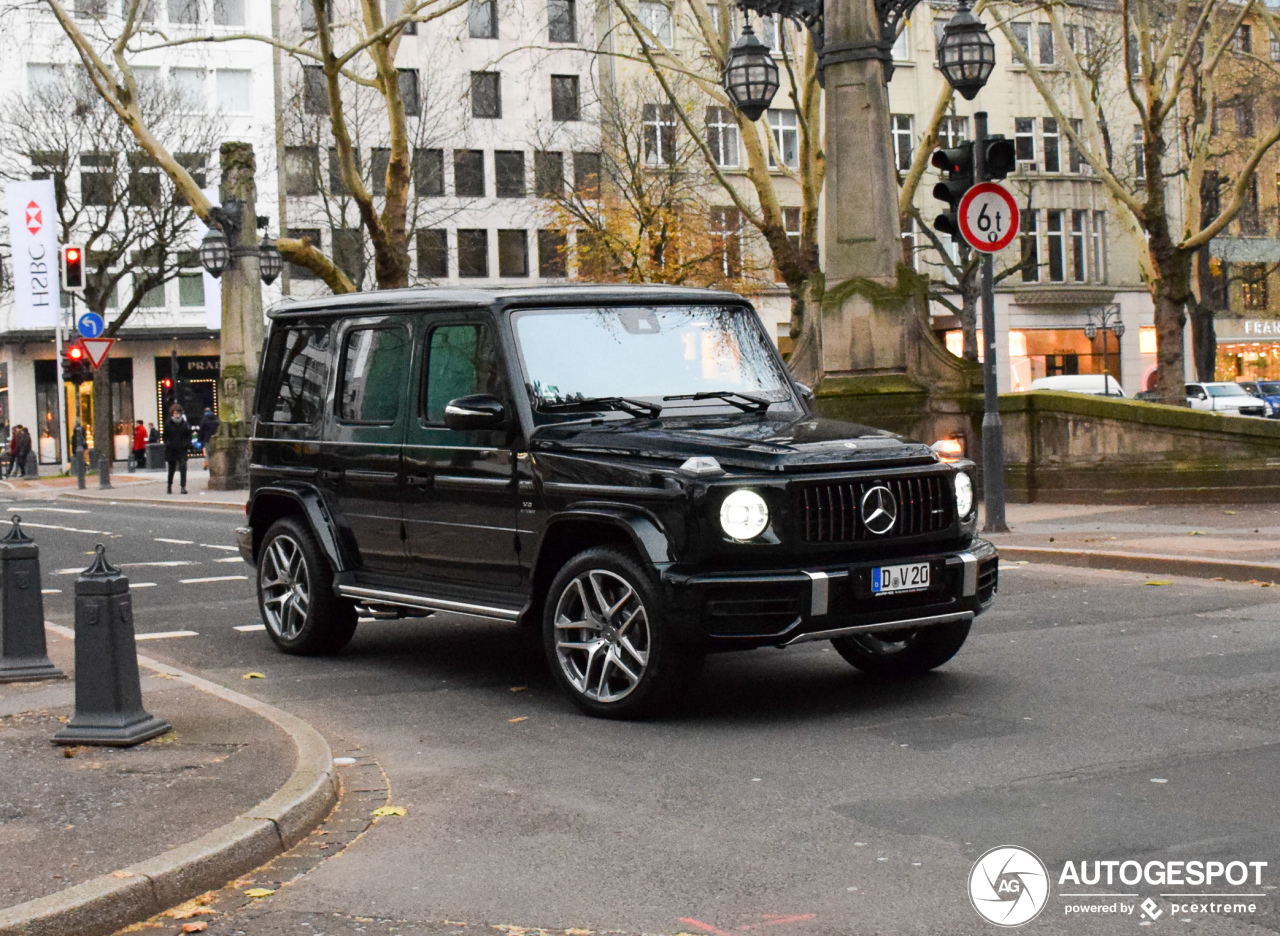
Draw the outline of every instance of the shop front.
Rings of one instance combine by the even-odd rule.
[[[166,414],[174,403],[181,405],[190,423],[195,426],[206,408],[211,409],[215,415],[219,414],[218,380],[220,373],[220,357],[216,355],[155,357],[154,364],[156,377],[155,386],[157,413]],[[163,439],[164,429],[163,423],[159,427]],[[174,373],[174,361],[177,365],[176,381]]]
[[[1233,319],[1219,318],[1214,322],[1217,336],[1216,379],[1224,381],[1280,380],[1280,319]]]

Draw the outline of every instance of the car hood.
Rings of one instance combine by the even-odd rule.
[[[927,446],[875,428],[814,415],[774,416],[744,413],[737,415],[612,420],[605,422],[579,422],[539,427],[530,446],[536,451],[641,457],[680,462],[692,456],[713,456],[723,467],[775,471],[805,471],[867,466],[876,463],[932,464],[938,460]]]

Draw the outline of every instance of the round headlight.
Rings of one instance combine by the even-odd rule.
[[[744,541],[753,539],[765,530],[769,522],[769,512],[765,500],[758,494],[749,490],[741,489],[733,492],[726,497],[722,504],[720,512],[720,523],[725,533],[736,540]]]
[[[957,513],[962,518],[967,517],[973,509],[974,501],[974,494],[972,480],[966,472],[958,472],[954,479]]]

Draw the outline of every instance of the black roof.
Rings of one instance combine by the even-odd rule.
[[[338,313],[356,310],[409,310],[519,306],[614,304],[697,302],[743,303],[748,301],[732,292],[665,285],[599,284],[568,284],[524,287],[480,287],[458,288],[420,287],[362,292],[298,300],[287,300],[268,311],[270,317]]]

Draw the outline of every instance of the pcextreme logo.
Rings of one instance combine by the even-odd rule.
[[[1033,920],[1043,911],[1049,896],[1049,873],[1043,862],[1029,850],[1014,846],[1001,846],[987,851],[976,861],[971,870],[968,884],[970,900],[975,910],[987,921],[1002,927],[1018,927]]]

